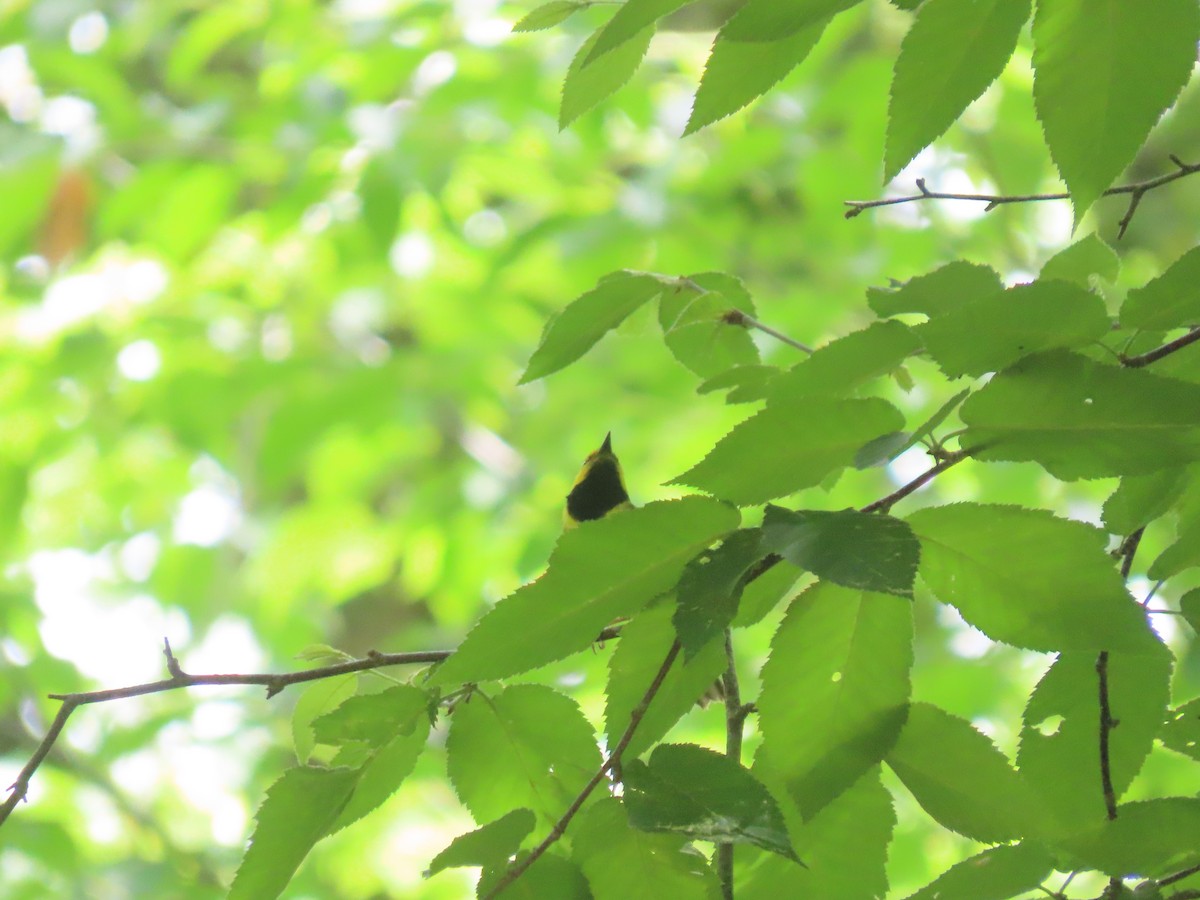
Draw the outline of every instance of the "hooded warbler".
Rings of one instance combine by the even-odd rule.
[[[600,448],[587,456],[567,498],[564,513],[564,530],[571,529],[581,522],[603,518],[615,510],[630,508],[632,505],[625,487],[620,464],[612,449],[610,432],[605,438]]]

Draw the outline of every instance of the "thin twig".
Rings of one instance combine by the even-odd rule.
[[[1158,886],[1165,887],[1178,882],[1196,874],[1200,873],[1200,865],[1196,865],[1169,876],[1167,876],[1157,881]]]
[[[1123,355],[1119,357],[1123,366],[1133,368],[1146,366],[1180,350],[1200,339],[1200,328],[1195,328],[1186,334],[1159,347],[1152,351],[1139,355],[1131,357]]]
[[[925,178],[917,178],[916,183],[919,193],[910,195],[865,201],[850,200],[844,202],[848,208],[844,215],[849,220],[870,209],[928,200],[948,200],[982,202],[986,203],[985,212],[989,212],[1000,205],[1070,199],[1070,194],[1065,192],[1018,195],[1007,195],[939,192],[928,190]],[[1129,195],[1130,199],[1126,212],[1118,224],[1118,238],[1123,237],[1144,195],[1152,190],[1200,171],[1200,164],[1186,164],[1177,156],[1171,154],[1170,159],[1177,167],[1175,171],[1147,180],[1111,188],[1103,192],[1100,196]]]
[[[726,755],[738,765],[741,761],[744,722],[746,715],[742,704],[732,640],[732,628],[726,627],[724,637],[727,666],[722,680],[726,717]],[[734,846],[732,842],[722,842],[717,845],[717,865],[723,900],[734,900]]]
[[[54,720],[33,754],[9,789],[10,793],[0,806],[0,826],[4,823],[11,813],[26,795],[33,775],[44,761],[60,735],[67,720],[76,709],[85,705],[199,686],[218,685],[262,685],[267,687],[267,697],[273,696],[289,685],[331,677],[338,675],[396,665],[436,663],[448,658],[450,651],[438,650],[388,654],[373,652],[362,658],[290,673],[264,673],[189,675],[181,669],[168,644],[164,642],[164,652],[172,678],[114,689],[62,694],[50,694],[48,698],[62,702]]]
[[[911,494],[940,474],[982,448],[976,447],[969,450],[960,450],[948,454],[935,465],[889,495],[862,508],[861,512],[887,512],[895,503]]]
[[[757,320],[739,309],[733,308],[723,314],[720,319],[727,324],[757,329],[796,349],[808,354],[812,354],[814,349]]]
[[[681,644],[677,639],[669,649],[659,669],[639,703],[631,713],[629,724],[608,757],[555,824],[545,839],[517,863],[510,867],[485,896],[482,900],[492,900],[524,873],[555,843],[564,835],[569,824],[593,791],[604,779],[607,773],[619,764],[621,757],[680,652]]]
[[[1111,774],[1110,743],[1111,732],[1120,722],[1112,717],[1109,693],[1108,678],[1109,651],[1101,651],[1096,662],[1098,682],[1099,720],[1099,749],[1101,782],[1107,817],[1111,821],[1117,818],[1117,800]],[[1137,551],[1144,529],[1136,529],[1122,544],[1121,576],[1123,580],[1128,580],[1132,567],[1133,559]]]

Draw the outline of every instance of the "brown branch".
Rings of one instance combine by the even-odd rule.
[[[888,512],[895,503],[911,494],[940,474],[968,457],[974,452],[978,452],[982,447],[975,447],[970,450],[960,450],[946,455],[931,468],[887,496],[862,508],[861,512]]]
[[[44,761],[60,735],[67,720],[76,709],[85,705],[199,686],[218,685],[261,685],[267,687],[267,696],[271,697],[290,685],[356,672],[396,665],[436,663],[448,658],[450,651],[437,650],[386,654],[372,651],[362,658],[290,673],[269,673],[190,675],[182,670],[168,643],[164,642],[164,652],[171,678],[121,688],[65,694],[50,694],[48,698],[62,702],[53,722],[32,756],[9,788],[9,795],[0,806],[0,826],[26,795],[33,775]]]
[[[870,209],[928,200],[948,200],[982,202],[986,203],[985,212],[989,212],[1000,205],[1070,199],[1070,194],[1066,192],[1018,195],[936,192],[928,189],[924,178],[917,178],[916,183],[919,193],[910,195],[865,201],[843,201],[848,208],[844,215],[849,220]],[[1100,196],[1128,195],[1130,199],[1126,212],[1118,224],[1118,239],[1123,237],[1144,195],[1150,191],[1200,171],[1200,164],[1186,164],[1177,156],[1171,154],[1170,159],[1177,167],[1175,171],[1147,180],[1111,188],[1103,192]]]
[[[737,764],[741,762],[744,720],[747,714],[742,704],[732,640],[732,628],[726,627],[724,637],[727,667],[722,679],[726,718],[726,755]],[[717,865],[723,900],[734,900],[734,846],[732,842],[722,842],[717,845]]]
[[[1114,821],[1117,817],[1117,800],[1111,774],[1110,743],[1111,732],[1119,724],[1119,720],[1113,718],[1111,709],[1108,682],[1108,651],[1102,651],[1098,656],[1096,663],[1098,683],[1099,717],[1099,749],[1101,782],[1107,818]],[[1121,576],[1123,580],[1128,580],[1134,559],[1144,529],[1137,529],[1128,536],[1121,546],[1122,559],[1121,568]]]
[[[739,309],[733,308],[724,313],[720,320],[727,324],[756,329],[788,345],[810,355],[815,352],[813,348],[796,340],[761,322]]]
[[[1174,874],[1158,880],[1157,883],[1159,887],[1165,887],[1178,882],[1196,874],[1200,873],[1200,865],[1195,865]]]
[[[639,703],[631,713],[629,724],[608,757],[555,824],[547,836],[526,856],[509,868],[484,897],[483,900],[492,900],[522,875],[555,843],[562,837],[571,821],[594,790],[604,779],[607,773],[620,763],[621,757],[680,652],[681,644],[677,639],[669,649],[663,662]]]
[[[1152,351],[1132,357],[1123,355],[1119,358],[1123,366],[1134,368],[1143,367],[1159,360],[1184,348],[1200,339],[1200,328],[1195,328],[1186,334],[1159,347]]]

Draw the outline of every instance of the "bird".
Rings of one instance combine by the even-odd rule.
[[[626,489],[620,464],[612,448],[611,432],[609,432],[600,447],[586,457],[571,489],[567,496],[564,511],[564,530],[570,530],[582,522],[600,519],[615,511],[632,508],[632,504]]]

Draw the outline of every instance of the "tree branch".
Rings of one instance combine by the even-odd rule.
[[[1098,656],[1096,663],[1098,682],[1099,720],[1099,746],[1101,785],[1104,797],[1107,818],[1112,821],[1117,818],[1117,800],[1112,779],[1110,753],[1110,740],[1111,732],[1120,722],[1112,717],[1108,685],[1108,651],[1102,651]],[[1121,576],[1123,580],[1128,580],[1134,559],[1144,529],[1137,529],[1128,536],[1121,546],[1122,557]]]
[[[742,705],[732,640],[732,628],[726,627],[724,637],[727,667],[722,679],[726,717],[726,755],[737,764],[741,762],[744,723],[747,712]],[[723,900],[734,900],[734,846],[732,842],[723,842],[717,845],[717,865]]]
[[[1159,347],[1152,351],[1132,357],[1121,355],[1120,360],[1123,366],[1134,368],[1143,367],[1159,360],[1184,348],[1200,339],[1200,328],[1195,328],[1186,334]]]
[[[851,219],[870,209],[929,200],[951,200],[981,202],[986,203],[985,212],[989,212],[998,206],[1010,204],[1070,199],[1070,193],[1054,193],[1009,195],[935,192],[928,189],[924,178],[917,178],[916,183],[919,193],[915,194],[867,201],[848,200],[844,202],[847,207],[844,218]],[[1111,188],[1103,192],[1100,196],[1129,195],[1129,204],[1126,212],[1118,224],[1118,239],[1123,237],[1144,195],[1150,191],[1200,171],[1200,164],[1187,164],[1174,154],[1169,159],[1177,166],[1175,171],[1147,180]]]
[[[810,355],[815,352],[813,348],[796,340],[761,322],[739,309],[733,308],[722,315],[721,320],[727,324],[756,329],[765,333],[788,345]]]
[[[569,824],[590,795],[605,777],[607,773],[620,763],[621,756],[627,747],[681,650],[681,643],[675,639],[657,673],[637,706],[631,713],[629,724],[608,757],[552,828],[548,835],[526,856],[509,868],[482,899],[492,900],[522,875],[555,843],[564,835]]]
[[[67,720],[76,709],[85,705],[205,685],[261,685],[267,687],[267,696],[271,697],[290,685],[356,672],[396,665],[435,663],[446,659],[452,651],[438,650],[386,654],[372,651],[362,658],[290,673],[269,673],[190,675],[182,670],[168,643],[164,642],[164,652],[171,678],[114,689],[64,694],[49,694],[50,699],[62,701],[54,720],[32,756],[9,788],[10,794],[0,806],[0,826],[4,823],[20,801],[25,798],[32,776],[44,761],[63,730]]]

